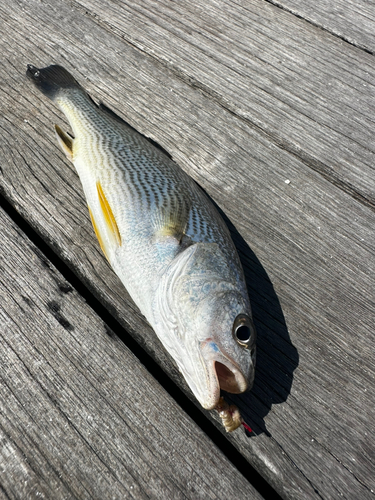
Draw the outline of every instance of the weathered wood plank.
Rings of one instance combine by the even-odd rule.
[[[336,0],[328,2],[321,0],[317,0],[313,2],[294,0],[267,0],[274,4],[287,10],[323,28],[356,46],[373,53],[375,52],[375,3],[364,0]]]
[[[0,416],[0,485],[7,498],[22,499],[70,499],[179,498],[225,499],[231,496],[258,499],[262,498],[198,427],[185,414],[138,360],[95,314],[85,302],[1,210],[0,215],[0,335],[1,339],[0,364],[1,407]]]
[[[201,89],[222,105],[244,119],[246,123],[270,136],[272,140],[354,196],[359,197],[375,206],[374,156],[375,68],[373,57],[292,15],[262,0],[241,3],[224,0],[209,0],[203,3],[199,0],[178,2],[145,0],[139,1],[130,0],[119,3],[114,0],[108,0],[105,10],[101,8],[102,0],[74,0],[78,4],[113,31],[170,68],[182,79]]]
[[[244,260],[259,338],[258,370],[254,392],[236,399],[259,433],[264,423],[273,437],[263,434],[249,440],[239,432],[229,438],[248,460],[258,468],[285,498],[331,498],[350,493],[353,498],[372,498],[374,433],[367,431],[368,423],[374,421],[373,314],[373,267],[375,218],[373,211],[333,186],[296,157],[281,149],[254,128],[187,84],[152,58],[136,50],[82,12],[61,4],[30,2],[19,8],[16,1],[0,11],[6,29],[1,47],[6,64],[0,68],[1,103],[6,112],[1,125],[2,191],[135,337],[184,388],[181,377],[109,269],[94,239],[77,177],[55,146],[51,123],[61,121],[61,115],[25,82],[23,75],[26,62],[43,65],[53,61],[64,64],[85,82],[88,89],[118,110],[134,125],[163,144],[218,202],[241,233],[245,241],[237,240]],[[294,371],[298,361],[289,334],[300,355],[299,367]],[[245,244],[250,244],[262,265]],[[280,300],[281,310],[269,277]]]

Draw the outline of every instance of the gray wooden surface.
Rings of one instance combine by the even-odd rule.
[[[187,388],[177,370],[109,268],[95,240],[77,176],[55,144],[52,124],[63,122],[62,114],[33,89],[23,76],[27,62],[43,66],[53,62],[65,65],[97,99],[101,99],[141,132],[159,142],[206,190],[229,217],[247,276],[259,340],[257,377],[252,393],[233,398],[258,436],[250,438],[238,431],[228,438],[284,498],[374,498],[374,428],[375,409],[373,353],[374,349],[374,197],[373,152],[374,69],[373,56],[266,2],[252,2],[244,8],[235,3],[207,2],[203,8],[194,3],[138,2],[116,4],[107,0],[105,9],[93,0],[70,2],[9,1],[6,7],[0,6],[3,35],[0,46],[4,64],[0,67],[1,143],[1,189],[3,194],[110,311],[186,392]],[[216,416],[202,412],[217,425]]]
[[[319,0],[312,2],[308,0],[268,0],[273,4],[299,16],[315,25],[320,27],[350,43],[374,54],[375,50],[375,3],[371,0],[337,0],[333,1]]]
[[[145,368],[45,258],[0,210],[1,253],[0,274],[0,367],[1,410],[0,415],[0,497],[12,499],[68,499],[182,498],[220,499],[230,497],[260,499],[261,497],[198,427],[187,416]]]
[[[215,0],[199,1],[179,2],[143,0],[138,2],[131,0],[119,3],[114,0],[108,0],[106,9],[101,10],[101,0],[75,0],[89,13],[100,13],[100,17],[107,29],[117,34],[170,69],[177,77],[201,90],[222,107],[232,112],[248,126],[264,134],[281,147],[343,189],[362,200],[375,205],[374,161],[375,143],[373,131],[375,70],[372,56],[262,0],[254,0],[241,6],[237,3]]]

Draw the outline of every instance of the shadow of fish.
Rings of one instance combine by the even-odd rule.
[[[59,106],[69,120],[74,136],[55,126],[57,140],[68,158],[73,162],[82,183],[94,229],[104,254],[136,303],[154,329],[164,346],[174,359],[192,391],[204,408],[213,409],[218,405],[221,389],[233,393],[242,393],[253,385],[255,360],[255,334],[247,291],[240,262],[226,226],[213,205],[196,183],[168,157],[133,129],[113,117],[105,107],[97,106],[67,70],[56,65],[41,69],[28,65],[27,75],[41,91]]]

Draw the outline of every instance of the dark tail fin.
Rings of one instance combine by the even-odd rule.
[[[53,100],[60,91],[75,88],[82,88],[79,84],[67,70],[61,66],[57,65],[52,65],[43,69],[39,69],[31,65],[28,65],[26,74],[43,93],[48,97]]]

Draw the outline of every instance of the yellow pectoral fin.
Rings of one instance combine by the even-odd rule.
[[[176,241],[180,241],[182,238],[184,234],[181,229],[180,227],[172,225],[167,225],[155,232],[154,239],[155,241],[170,238],[176,239]]]
[[[167,207],[161,207],[153,217],[154,234],[153,241],[161,243],[161,242],[166,241],[170,242],[174,239],[179,244],[185,235],[186,227],[189,219],[189,215],[191,207],[191,201],[175,197],[174,200],[171,196],[170,203]]]
[[[59,144],[66,156],[70,161],[73,161],[73,140],[75,140],[66,133],[57,125],[55,125],[55,134],[57,138]]]
[[[105,196],[101,185],[99,181],[97,183],[97,190],[99,198],[100,204],[108,231],[110,237],[114,242],[117,246],[121,246],[122,242],[121,241],[121,236],[114,216],[111,208]]]

